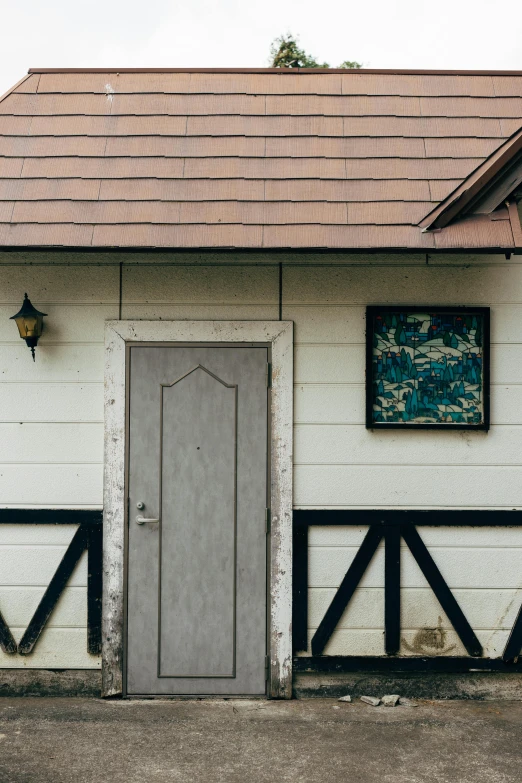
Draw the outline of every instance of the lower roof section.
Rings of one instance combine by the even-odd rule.
[[[510,218],[509,212],[505,209],[500,216],[493,220],[488,216],[473,217],[435,232],[422,232],[417,226],[301,225],[247,225],[243,224],[209,225],[120,224],[116,223],[99,225],[66,223],[0,223],[0,247],[55,247],[96,249],[122,248],[179,250],[184,249],[289,250],[293,249],[312,250],[407,250],[411,251],[493,249],[511,252],[517,248]]]

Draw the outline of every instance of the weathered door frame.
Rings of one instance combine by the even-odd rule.
[[[293,323],[289,321],[107,321],[105,328],[104,461],[103,606],[102,629],[102,691],[104,696],[121,696],[123,689],[125,513],[126,493],[125,477],[126,457],[126,412],[127,378],[126,347],[132,343],[170,343],[271,344],[272,379],[270,401],[271,532],[269,554],[269,667],[268,694],[269,698],[290,698],[292,691],[292,647],[291,630],[292,606],[292,476],[293,408]]]

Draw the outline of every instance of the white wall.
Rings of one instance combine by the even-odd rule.
[[[461,263],[451,258],[420,259],[407,263],[396,258],[383,264],[284,269],[284,317],[296,321],[294,505],[299,508],[490,509],[522,509],[522,267],[518,258],[479,257]],[[365,305],[385,303],[486,305],[492,308],[491,380],[492,426],[489,432],[366,431],[365,426]],[[500,657],[522,600],[522,529],[418,528],[421,535],[489,656]],[[465,651],[406,546],[401,549],[402,575],[402,655],[463,655]],[[384,560],[382,543],[324,652],[331,655],[384,655]],[[313,635],[368,528],[310,528],[309,545],[309,639]],[[441,629],[426,633],[423,629]]]
[[[0,345],[1,365],[0,388],[0,505],[12,508],[101,508],[103,441],[103,337],[105,319],[117,317],[119,296],[119,269],[113,266],[30,266],[6,264],[0,266]],[[75,526],[0,525],[0,609],[16,640],[20,639],[75,531]],[[100,658],[87,653],[87,610],[86,605],[87,557],[84,553],[32,654],[25,656],[0,654],[0,666],[12,668],[99,668]],[[39,309],[47,313],[44,336],[37,349],[34,365],[29,351],[19,337],[14,322],[7,320],[19,309],[25,290]]]
[[[311,259],[319,265],[304,266],[305,256],[291,258],[302,265],[284,266],[283,317],[296,323],[295,410],[295,506],[303,508],[522,508],[521,456],[522,450],[522,269],[516,257],[434,258],[427,267],[425,256]],[[0,264],[0,489],[1,507],[101,509],[103,425],[103,320],[119,317],[119,265],[45,265],[62,257],[50,257],[31,267],[10,263]],[[489,433],[443,432],[368,432],[364,426],[364,307],[377,303],[490,305],[492,309],[492,427]],[[139,267],[130,256],[123,268],[122,318],[276,319],[278,315],[278,268],[265,263],[285,258],[262,256],[265,265],[201,266],[204,257],[197,257],[197,266],[158,265],[151,256]],[[490,655],[500,655],[522,597],[522,530],[421,529],[421,534]],[[19,638],[74,530],[0,525],[0,610]],[[85,562],[81,562],[31,657],[0,655],[0,666],[97,667],[100,660],[86,654]],[[383,563],[379,552],[325,652],[331,654],[383,654]],[[312,528],[310,535],[310,634],[316,627],[366,531],[361,528]],[[403,653],[430,653],[418,629],[448,627],[442,649],[432,648],[433,653],[461,654],[460,645],[408,552],[403,551]],[[36,364],[8,318],[18,309],[26,289],[35,306],[47,312],[46,331],[36,352]]]

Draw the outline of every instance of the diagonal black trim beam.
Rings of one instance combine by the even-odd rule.
[[[507,642],[503,655],[503,662],[517,662],[518,658],[522,656],[522,606],[521,606]]]
[[[18,646],[18,654],[25,655],[31,653],[63,590],[81,556],[88,544],[88,531],[81,525],[76,532],[38,606]]]
[[[402,530],[402,535],[416,561],[441,605],[470,656],[479,657],[484,653],[482,647],[461,609],[416,529],[413,525],[403,525]]]
[[[385,529],[385,587],[384,591],[385,611],[385,651],[387,655],[395,655],[399,653],[400,647],[401,613],[400,570],[400,550],[401,534],[399,526],[390,526]]]
[[[14,638],[1,613],[0,614],[0,647],[4,653],[8,654],[12,654],[17,652],[17,644]]]
[[[384,530],[374,524],[369,529],[344,578],[327,611],[313,637],[311,643],[312,655],[321,655],[328,642],[364,573],[370,562],[382,538]]]
[[[103,530],[102,525],[89,527],[87,531],[88,539],[88,575],[87,598],[87,649],[89,654],[99,655],[101,651],[102,593],[102,572]]]

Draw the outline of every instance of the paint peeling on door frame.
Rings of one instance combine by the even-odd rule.
[[[270,343],[272,367],[271,408],[271,531],[270,554],[270,656],[268,694],[269,698],[292,698],[292,646],[291,629],[292,607],[292,519],[293,321],[107,321],[105,329],[105,378],[104,399],[105,421],[104,474],[104,522],[102,656],[102,692],[105,697],[122,695],[123,686],[124,543],[125,497],[125,436],[126,374],[125,351],[127,343],[146,342],[243,343]]]

